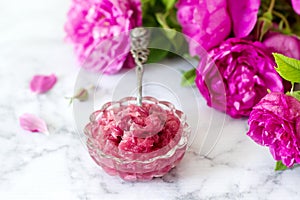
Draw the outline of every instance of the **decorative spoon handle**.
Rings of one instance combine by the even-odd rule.
[[[143,68],[143,64],[147,63],[148,57],[150,52],[148,48],[150,36],[150,34],[148,30],[142,27],[139,27],[132,30],[130,36],[131,34],[131,52],[136,64],[137,88],[138,86],[137,101],[137,105],[140,106],[142,105],[142,81],[144,69]]]

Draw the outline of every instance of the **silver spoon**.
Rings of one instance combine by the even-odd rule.
[[[142,105],[142,82],[143,74],[144,70],[143,65],[147,62],[148,58],[150,52],[148,48],[150,36],[150,32],[145,28],[141,27],[139,27],[132,30],[130,35],[131,37],[131,52],[135,61],[136,65],[137,86],[138,90],[137,95],[137,105],[140,106]]]

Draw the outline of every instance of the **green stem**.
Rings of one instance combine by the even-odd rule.
[[[268,10],[268,12],[272,13],[271,12],[273,11],[275,4],[275,0],[271,0]]]
[[[295,83],[293,82],[291,82],[292,85],[290,93],[293,94],[294,91],[294,87]]]
[[[272,11],[273,14],[281,19],[284,23],[287,30],[288,31],[292,30],[290,28],[290,27],[289,23],[285,16],[282,14],[276,11]]]

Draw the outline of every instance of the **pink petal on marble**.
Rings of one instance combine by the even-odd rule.
[[[300,15],[300,0],[292,0],[291,3],[292,1],[292,6],[295,12],[299,15]]]
[[[48,76],[46,75],[35,75],[32,79],[30,83],[30,88],[32,92],[34,92],[38,93],[38,94],[47,92],[48,91],[53,87],[57,80],[56,76],[53,74],[52,74]]]
[[[47,126],[45,122],[45,121],[38,117],[32,114],[25,113],[19,117],[20,126],[25,130],[33,132],[40,132],[48,135],[49,134]]]

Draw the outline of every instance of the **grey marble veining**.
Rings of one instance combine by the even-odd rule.
[[[299,199],[300,195],[299,187],[300,173],[300,168],[279,172],[274,172],[274,162],[268,150],[257,145],[246,136],[247,126],[247,120],[234,120],[207,107],[204,101],[199,95],[194,96],[190,88],[181,88],[175,84],[180,82],[180,75],[170,76],[171,87],[167,88],[162,88],[151,74],[156,73],[157,68],[150,68],[144,80],[150,84],[145,88],[146,93],[169,99],[187,112],[190,122],[196,132],[192,145],[181,163],[166,176],[144,183],[128,183],[116,177],[112,177],[106,174],[92,161],[82,143],[77,129],[87,122],[87,118],[83,114],[82,125],[78,125],[74,119],[73,108],[64,97],[72,95],[79,71],[71,46],[64,43],[63,25],[70,1],[55,0],[47,1],[29,0],[25,1],[9,0],[0,2],[0,83],[1,87],[0,108],[0,199],[77,199],[81,200],[90,199],[167,199],[174,200],[227,199]],[[95,108],[114,98],[120,98],[126,93],[135,94],[132,85],[128,83],[134,76],[133,71],[122,71],[121,74],[111,77],[103,76],[100,84],[95,93],[94,100]],[[50,132],[49,136],[24,131],[19,126],[18,117],[26,111],[40,116],[46,121]],[[47,94],[39,95],[32,94],[29,90],[29,82],[32,76],[38,73],[46,74],[55,73],[58,77],[58,81],[54,88]],[[180,69],[185,69],[184,63],[175,60],[162,62],[162,69],[172,70],[164,66],[174,66],[173,74],[178,74]],[[199,113],[195,113],[189,104],[197,104]],[[75,102],[77,106],[85,106],[88,104]],[[195,127],[198,122],[200,127]],[[119,90],[113,88],[118,86]]]

